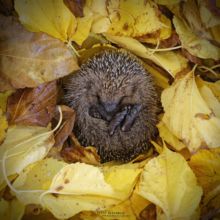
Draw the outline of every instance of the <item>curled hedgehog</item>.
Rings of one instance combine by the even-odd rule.
[[[155,136],[157,130],[156,128],[158,108],[158,96],[151,76],[145,69],[141,61],[133,55],[123,50],[107,50],[97,54],[91,58],[81,66],[81,69],[70,77],[65,87],[66,92],[65,99],[68,105],[76,110],[76,120],[74,130],[77,137],[83,146],[91,145],[96,147],[103,163],[110,160],[126,162],[131,160],[141,153],[148,149],[150,139]]]

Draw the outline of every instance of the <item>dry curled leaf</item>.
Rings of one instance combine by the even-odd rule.
[[[217,99],[207,85],[199,86],[193,71],[190,72],[181,77],[174,82],[171,87],[165,89],[162,93],[161,99],[162,103],[165,113],[162,120],[171,133],[172,133],[185,144],[190,151],[194,152],[200,148],[215,148],[220,146],[220,135],[219,137],[220,129],[220,116],[219,114],[220,104]]]
[[[56,105],[57,97],[57,90],[56,81],[51,82],[40,85],[36,88],[28,88],[17,90],[14,94],[9,97],[8,102],[7,109],[8,119],[10,124],[34,125],[43,126],[47,126],[51,120],[54,114]]]
[[[204,39],[199,36],[197,36],[189,26],[182,20],[176,16],[175,16],[173,20],[174,25],[176,29],[176,31],[179,36],[180,40],[182,44],[182,47],[186,49],[189,53],[200,58],[206,59],[210,59],[219,60],[220,58],[220,51],[219,47],[218,47],[213,44],[208,40]]]
[[[7,122],[5,114],[3,114],[1,107],[0,109],[0,144],[1,144],[5,137],[6,131],[6,130],[8,127],[8,122]]]
[[[183,219],[187,220],[192,218],[191,217],[194,213],[199,205],[200,200],[202,195],[202,191],[201,187],[197,183],[196,177],[193,172],[188,165],[184,158],[179,154],[171,151],[164,147],[163,152],[157,157],[152,159],[145,165],[144,170],[141,175],[140,181],[138,185],[138,193],[145,198],[161,208],[164,214],[164,219]]]
[[[72,12],[76,17],[83,17],[83,8],[85,4],[85,0],[64,0],[64,2],[67,6]]]
[[[64,143],[68,137],[72,132],[75,120],[75,111],[67,106],[63,105],[62,104],[61,108],[63,120],[61,125],[57,132],[55,134],[55,143],[53,147],[55,147],[61,149]],[[59,114],[58,117],[60,117]]]
[[[204,200],[206,200],[206,203],[219,193],[220,195],[220,188],[219,190],[220,182],[220,148],[218,148],[214,150],[201,150],[199,151],[191,157],[189,164],[197,177],[198,181],[203,188],[204,192]]]
[[[64,76],[79,68],[76,59],[76,58],[64,43],[45,34],[39,33],[32,33],[25,30],[23,26],[19,24],[16,18],[0,15],[0,60],[1,64],[0,71],[1,79],[4,80],[1,84],[6,88],[1,89],[2,90],[12,87],[16,88],[35,87],[41,84]],[[6,82],[7,86],[4,86]]]
[[[100,165],[100,158],[97,152],[96,148],[92,147],[86,147],[80,146],[80,145],[77,140],[72,134],[71,137],[73,147],[64,148],[61,152],[61,156],[65,159],[64,160],[71,163],[77,162],[81,162],[94,165]]]
[[[35,162],[43,159],[47,154],[54,143],[53,135],[53,131],[48,128],[36,126],[29,126],[15,125],[9,127],[4,141],[0,147],[0,184],[2,184],[7,177],[15,174],[19,174],[26,166]]]

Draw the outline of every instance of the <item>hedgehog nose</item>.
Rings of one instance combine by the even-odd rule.
[[[117,103],[113,102],[106,102],[102,103],[102,104],[104,108],[107,113],[114,113],[117,109]]]

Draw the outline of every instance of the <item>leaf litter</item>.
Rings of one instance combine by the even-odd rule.
[[[98,0],[80,1],[50,1],[16,0],[14,5],[18,16],[1,16],[0,45],[0,127],[0,163],[1,167],[0,188],[3,193],[7,185],[13,197],[12,201],[0,199],[0,218],[7,219],[15,218],[20,219],[28,214],[27,207],[34,204],[53,214],[56,219],[78,219],[139,219],[181,219],[218,218],[220,209],[219,170],[220,125],[219,46],[219,36],[218,32],[220,21],[218,14],[219,6],[198,0],[182,2],[178,1],[128,1],[118,0],[102,1]],[[159,136],[153,144],[155,149],[146,155],[142,155],[127,164],[112,162],[101,165],[99,156],[93,146],[81,146],[72,131],[76,116],[74,110],[62,105],[58,107],[60,113],[56,110],[60,102],[60,78],[77,70],[83,61],[94,53],[108,47],[121,47],[131,51],[146,62],[146,68],[153,76],[160,91],[163,110],[158,124]],[[39,210],[38,217],[43,216],[45,211]],[[7,11],[8,4],[3,5]]]

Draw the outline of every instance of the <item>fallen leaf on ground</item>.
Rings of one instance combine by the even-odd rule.
[[[100,165],[100,158],[97,152],[96,148],[92,147],[85,147],[78,145],[77,146],[73,146],[71,147],[65,148],[61,151],[61,155],[64,160],[70,163],[79,162],[80,162],[93,165]]]
[[[175,16],[173,20],[174,25],[176,29],[177,34],[178,34],[183,47],[184,48],[190,53],[195,56],[199,57],[203,59],[208,59],[210,58],[215,60],[219,60],[220,58],[220,48],[212,44],[208,40],[198,37],[194,32],[193,34],[193,30],[188,27],[181,19]]]
[[[198,88],[196,80],[193,71],[191,71],[175,81],[172,86],[164,90],[161,97],[162,104],[165,112],[162,120],[171,133],[172,133],[180,140],[184,143],[191,152],[194,152],[200,148],[215,148],[220,146],[220,119],[218,116],[219,114],[216,109],[219,109],[220,104],[217,100],[209,88],[208,94],[204,94],[204,92]]]
[[[218,25],[220,24],[220,20],[219,15],[215,15],[210,9],[214,9],[214,6],[216,10],[219,10],[218,6],[217,8],[217,3],[212,3],[208,1],[206,1],[198,0],[198,4],[200,12],[200,16],[203,23],[207,29]],[[207,7],[211,5],[211,3],[213,7]]]
[[[186,146],[172,133],[171,133],[164,123],[161,120],[157,125],[157,129],[158,127],[160,137],[170,145],[176,150],[179,151],[185,148]]]
[[[138,185],[138,193],[145,198],[161,208],[165,215],[166,219],[189,219],[193,215],[199,204],[202,194],[202,190],[200,186],[198,186],[195,175],[188,165],[184,158],[180,154],[170,151],[165,146],[162,154],[155,158],[150,160],[145,166],[140,181]]]
[[[77,23],[75,17],[66,6],[62,0],[55,0],[57,1],[49,0],[46,1],[42,0],[34,1],[36,0],[15,0],[15,9],[19,16],[20,21],[28,30],[36,32],[43,32],[63,41],[66,42],[70,40],[75,30]]]
[[[54,115],[56,106],[57,98],[57,89],[56,82],[54,81],[49,83],[40,85],[37,87],[32,89],[28,88],[18,90],[8,98],[7,112],[9,124],[15,124],[35,126],[47,126],[50,121]]]
[[[56,159],[51,158],[48,158],[41,160],[34,163],[25,168],[19,175],[13,183],[13,186],[16,191],[15,193],[17,197],[22,203],[27,204],[40,204],[40,195],[44,192],[48,190],[51,184],[54,177],[61,169],[67,165],[65,162],[56,160]],[[25,191],[27,192],[20,193],[20,191]]]
[[[0,69],[2,80],[4,80],[3,86],[6,82],[9,87],[19,88],[30,87],[35,87],[43,83],[62,77],[79,68],[77,63],[76,58],[64,43],[45,34],[39,33],[33,33],[26,31],[22,25],[20,25],[16,19],[12,17],[5,17],[0,14],[0,55],[1,67]],[[7,87],[2,89],[7,89]]]
[[[150,1],[147,2],[143,0],[135,1],[137,0],[131,0],[129,1],[109,1],[107,6],[110,20],[111,20],[111,24],[107,32],[107,33],[112,35],[123,36],[138,37],[142,36],[159,31],[164,27],[170,30],[165,36],[159,34],[158,38],[160,39],[161,36],[167,38],[171,35],[171,24],[170,21],[165,24],[163,22],[165,19],[161,13],[160,15],[158,8]]]
[[[73,1],[75,0],[64,0],[64,2],[66,5],[70,10],[76,17],[83,17],[84,13],[83,15],[83,8],[85,4],[85,0]]]
[[[73,128],[75,120],[75,111],[67,106],[63,105],[61,106],[62,116],[63,120],[59,128],[55,134],[55,143],[53,147],[57,147],[60,151],[62,147],[67,138],[71,135]]]
[[[17,198],[22,202],[26,204],[40,204],[49,210],[58,218],[68,218],[73,216],[81,211],[96,211],[106,209],[118,204],[129,198],[132,192],[133,188],[142,169],[138,168],[141,165],[137,164],[118,165],[113,167],[105,167],[101,168],[86,164],[81,163],[67,164],[64,162],[50,158],[29,165],[22,173],[21,172],[13,184]],[[125,172],[126,175],[122,183],[121,179]]]
[[[8,128],[8,124],[5,114],[3,113],[1,107],[0,110],[0,144],[1,144],[5,137],[6,133],[6,129]]]
[[[48,128],[33,126],[21,126],[10,126],[8,129],[5,140],[0,146],[0,164],[1,168],[0,177],[0,184],[2,184],[6,177],[14,174],[18,174],[28,165],[44,158],[54,143],[53,136],[53,132]]]
[[[103,167],[102,167],[105,179],[106,182],[112,186],[115,191],[115,197],[123,201],[124,200],[128,199],[132,192],[134,187],[137,182],[141,172],[143,168],[141,163],[137,163],[131,164],[133,163],[128,163],[126,164],[108,166],[110,165],[103,165]]]
[[[5,113],[6,109],[7,101],[8,97],[12,92],[13,91],[8,91],[4,93],[0,93],[0,145],[4,139],[6,134],[6,130],[8,127],[8,121],[7,121]]]
[[[17,200],[5,201],[2,197],[0,200],[0,219],[9,220],[18,220],[22,219],[22,217],[25,211],[25,206]]]
[[[106,38],[113,43],[114,43],[125,49],[129,50],[138,56],[149,59],[164,69],[173,77],[178,73],[185,69],[188,65],[188,63],[187,59],[183,57],[180,53],[173,51],[156,52],[156,49],[154,52],[150,50],[151,49],[144,46],[144,45],[135,39],[129,37],[119,36],[115,36],[107,34],[105,34]],[[172,60],[172,62],[169,61]]]
[[[198,180],[199,184],[203,187],[204,195],[204,201],[206,204],[217,195],[220,194],[220,148],[218,148],[214,150],[200,150],[195,154],[191,157],[189,164],[193,170]],[[218,208],[220,209],[220,205]]]
[[[131,203],[130,205],[137,219],[141,217],[143,217],[144,213],[143,213],[146,207],[148,207],[151,203],[152,205],[152,203],[138,194],[137,191],[138,191],[136,187],[135,188],[130,198],[129,199]],[[150,220],[152,219],[146,218],[144,219],[148,219]]]
[[[196,80],[198,87],[201,88],[204,86],[206,86],[211,89],[211,90],[214,95],[218,100],[220,103],[220,80],[219,80],[215,82],[210,82],[202,80],[200,77],[197,77]]]
[[[8,90],[8,91],[1,93],[0,94],[0,110],[1,108],[3,112],[6,112],[6,109],[8,97],[14,92],[12,90]]]

